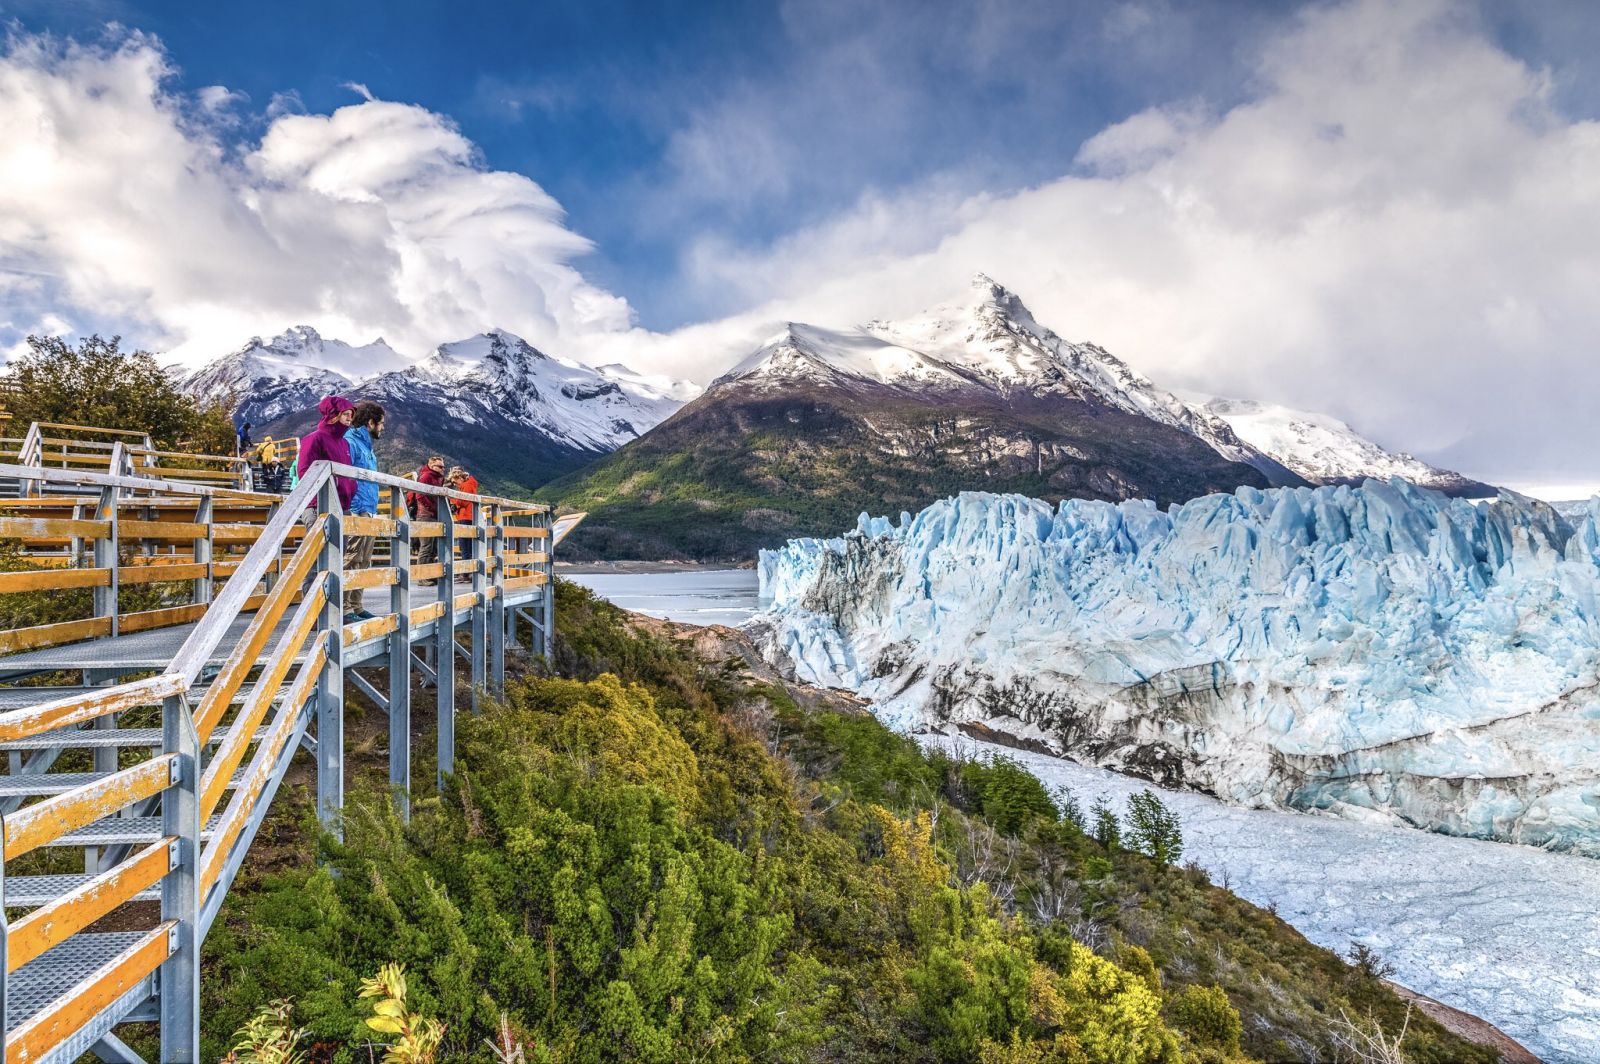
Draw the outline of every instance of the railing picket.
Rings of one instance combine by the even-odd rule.
[[[318,630],[328,632],[327,657],[317,683],[317,812],[323,825],[342,839],[342,826],[339,821],[343,808],[343,595],[343,552],[342,509],[335,479],[330,476],[323,479],[316,497],[327,522],[327,531],[317,570],[326,574],[327,594]]]
[[[473,564],[471,572],[472,604],[470,611],[471,652],[470,657],[471,710],[475,716],[481,713],[487,680],[487,636],[486,609],[488,584],[485,569],[488,562],[485,505],[478,504],[473,506],[472,527],[473,536],[465,541],[473,545]]]
[[[496,698],[504,698],[506,678],[506,649],[504,547],[506,539],[503,535],[494,535],[486,544],[484,564],[491,568],[489,590],[491,597],[487,605],[487,627],[489,638],[489,683]],[[501,505],[496,503],[488,507],[487,529],[498,533],[502,526]]]
[[[411,762],[410,707],[411,675],[411,580],[412,546],[409,515],[406,510],[403,489],[390,487],[391,510],[395,529],[390,541],[390,560],[396,574],[396,580],[390,587],[390,612],[397,617],[397,629],[390,635],[388,661],[389,681],[389,773],[390,785],[402,817],[408,821],[410,812]]]
[[[445,570],[438,583],[439,599],[444,605],[444,612],[436,623],[435,657],[437,717],[437,785],[442,791],[444,777],[454,772],[455,659],[454,580],[455,570],[454,547],[454,518],[450,507],[441,500],[439,509],[442,525],[439,556]]]

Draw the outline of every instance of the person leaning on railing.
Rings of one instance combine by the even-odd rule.
[[[408,511],[414,520],[429,522],[438,521],[438,497],[425,492],[410,491],[405,495]],[[416,473],[416,479],[419,483],[439,487],[443,487],[445,463],[443,456],[433,454]],[[420,565],[437,564],[439,539],[435,536],[418,540],[416,563]],[[417,581],[420,585],[431,586],[437,582],[431,579]]]
[[[353,425],[345,438],[349,448],[352,466],[377,471],[374,446],[383,433],[385,412],[378,403],[364,399],[352,412]],[[370,535],[346,535],[344,551],[344,567],[346,571],[370,568],[376,536]],[[380,489],[376,482],[358,480],[347,511],[354,516],[377,517]],[[344,592],[345,623],[370,619],[376,616],[364,608],[362,589]]]
[[[479,493],[479,481],[462,467],[454,466],[446,477],[446,486],[460,492],[475,495]],[[468,500],[452,500],[450,504],[455,522],[459,524],[471,524],[474,516],[474,504]],[[472,561],[475,556],[475,539],[465,538],[460,540],[460,558],[465,561]],[[458,578],[458,582],[466,582],[471,578],[464,576]]]

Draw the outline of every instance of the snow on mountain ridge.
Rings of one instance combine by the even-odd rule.
[[[294,326],[267,342],[258,336],[234,353],[180,378],[180,387],[193,395],[232,398],[247,417],[261,424],[310,407],[329,392],[348,392],[400,400],[422,393],[452,417],[475,423],[494,415],[504,416],[581,450],[610,452],[671,415],[682,403],[672,395],[679,383],[662,379],[630,381],[614,370],[608,373],[549,356],[514,334],[498,329],[440,345],[421,360],[406,359],[381,339],[359,347],[324,338],[311,326]]]
[[[1256,466],[1274,483],[1299,481],[1281,465],[1239,438],[1224,420],[1190,406],[1096,344],[1068,342],[1038,322],[1019,297],[981,272],[961,296],[901,321],[874,320],[854,329],[834,330],[794,322],[714,383],[711,388],[735,384],[773,390],[795,380],[875,383],[914,393],[977,391],[1008,397],[1016,395],[1058,396],[1091,402],[1173,427],[1203,440],[1228,459]]]
[[[1436,467],[1404,452],[1391,452],[1362,436],[1348,424],[1332,416],[1256,401],[1204,396],[1190,396],[1195,406],[1226,421],[1238,436],[1278,460],[1312,483],[1325,484],[1399,477],[1426,488],[1449,489],[1471,484],[1463,475]]]
[[[1210,496],[1161,512],[1149,503],[1069,500],[1057,507],[1018,496],[963,494],[893,523],[863,517],[856,532],[836,540],[799,540],[761,557],[762,595],[772,606],[757,632],[772,661],[791,664],[803,680],[863,693],[887,718],[912,729],[972,722],[1105,766],[1206,790],[1242,804],[1396,817],[1416,826],[1600,855],[1600,694],[1600,498],[1573,524],[1542,503],[1508,495],[1490,504],[1450,498],[1398,481],[1339,487],[1257,490]]]

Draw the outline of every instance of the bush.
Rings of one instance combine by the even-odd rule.
[[[97,335],[82,339],[75,350],[64,338],[28,336],[29,350],[9,364],[9,378],[16,383],[14,393],[8,400],[15,425],[38,421],[149,432],[156,449],[214,454],[232,454],[235,439],[231,421],[222,402],[200,403],[180,392],[152,355],[145,351],[123,352],[119,336],[106,340]]]
[[[1241,1016],[1231,1003],[1225,991],[1214,985],[1206,986],[1190,985],[1168,1005],[1168,1015],[1176,1027],[1196,1043],[1232,1054],[1239,1052],[1243,1026]]]

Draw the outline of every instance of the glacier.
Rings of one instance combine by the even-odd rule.
[[[797,540],[760,556],[763,613],[748,628],[769,660],[807,682],[850,689],[874,701],[876,713],[908,731],[957,726],[1251,807],[1319,812],[1600,856],[1600,498],[1573,517],[1509,492],[1492,501],[1455,500],[1400,480],[1352,486],[1239,490],[1162,510],[1147,502],[1064,501],[1057,507],[1020,496],[965,493],[894,521],[863,515],[855,531],[834,540]]]

